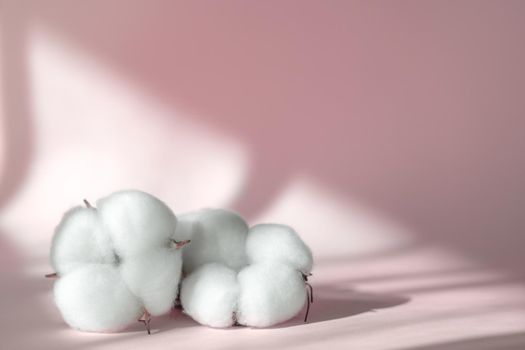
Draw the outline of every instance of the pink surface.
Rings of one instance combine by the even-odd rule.
[[[521,1],[398,1],[394,2],[308,1],[96,1],[77,3],[66,1],[3,1],[0,10],[1,75],[0,156],[0,206],[1,340],[3,349],[120,348],[242,348],[469,349],[525,349],[524,213],[525,143],[525,3]],[[302,324],[301,317],[275,328],[216,330],[202,327],[177,312],[153,321],[154,335],[147,337],[139,324],[119,334],[84,334],[66,327],[52,302],[52,283],[40,277],[50,271],[47,255],[53,228],[64,210],[86,198],[92,200],[111,191],[131,187],[152,191],[179,212],[203,206],[231,207],[247,217],[251,224],[276,220],[294,225],[313,249],[317,261],[314,274],[315,299],[308,324]]]

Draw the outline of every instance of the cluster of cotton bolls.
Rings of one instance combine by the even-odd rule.
[[[85,207],[75,207],[66,212],[55,231],[51,249],[51,263],[56,272],[46,276],[58,278],[54,286],[55,302],[65,321],[72,327],[80,330],[102,332],[117,331],[138,320],[144,323],[149,334],[151,316],[158,316],[170,311],[179,297],[184,312],[201,324],[213,327],[228,327],[236,324],[257,327],[266,327],[288,320],[299,313],[312,297],[310,285],[306,281],[311,272],[313,261],[311,251],[289,226],[274,224],[260,224],[250,228],[240,216],[232,212],[219,209],[207,209],[176,217],[167,205],[152,195],[139,191],[120,191],[99,200],[94,208],[85,200]]]
[[[181,274],[182,258],[180,249],[188,242],[177,238],[176,218],[172,211],[160,200],[148,194],[137,191],[122,191],[97,201],[97,208],[92,207],[86,200],[86,207],[76,207],[69,210],[64,216],[55,231],[52,243],[50,256],[57,280],[54,287],[55,301],[65,321],[74,328],[87,331],[113,331],[121,329],[142,316],[149,330],[150,315],[162,315],[170,310],[177,292]]]
[[[184,311],[199,323],[213,327],[227,327],[236,324],[257,327],[266,327],[293,318],[303,307],[307,296],[305,281],[312,268],[312,255],[309,249],[294,231],[288,226],[273,224],[261,224],[249,228],[242,218],[234,213],[218,209],[207,209],[191,214],[181,215],[179,220],[181,224],[177,230],[181,236],[192,241],[183,253],[184,264],[183,269],[186,274],[181,286],[180,299]]]

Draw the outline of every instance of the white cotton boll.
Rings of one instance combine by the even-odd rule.
[[[288,264],[307,275],[311,270],[313,265],[313,259],[311,250],[302,240],[292,228],[286,225],[276,224],[260,224],[252,227],[249,232],[246,244],[246,253],[250,263],[254,263],[268,261],[279,261]]]
[[[222,328],[232,326],[234,322],[233,315],[235,311],[239,294],[239,288],[236,277],[237,273],[232,269],[220,263],[206,264],[197,269],[183,280],[180,293],[181,301],[185,313],[201,324],[217,328]]]
[[[272,262],[260,263],[248,266],[238,273],[238,280],[240,287],[240,295],[238,303],[237,316],[238,323],[248,326],[257,327],[268,327],[290,319],[296,315],[302,310],[306,300],[307,294],[301,273],[287,264]]]
[[[97,202],[98,210],[105,228],[110,235],[117,253],[122,256],[141,253],[150,249],[169,245],[170,240],[175,231],[176,223],[176,217],[168,206],[157,198],[147,193],[135,190],[127,190],[114,193],[102,199]]]
[[[245,221],[237,214],[228,210],[216,209],[205,209],[194,213],[179,215],[179,222],[182,222],[181,229],[176,232],[182,236],[191,239],[191,243],[185,249],[183,253],[183,268],[186,273],[190,273],[197,268],[207,263],[215,262],[222,263],[231,268],[238,271],[246,265],[246,261],[245,246],[248,227]]]
[[[178,290],[178,286],[180,278],[182,261],[181,250],[173,248],[161,248],[154,250],[150,250],[146,253],[129,256],[124,257],[121,262],[120,269],[123,279],[132,292],[143,302],[145,308],[151,315],[156,316],[166,313],[171,309],[176,298]]]
[[[124,283],[116,267],[109,265],[91,264],[77,269],[58,279],[55,284],[54,289],[55,301],[65,321],[73,328],[85,331],[116,331],[137,320],[143,312],[141,302],[129,290]]]
[[[115,262],[115,256],[113,252],[112,245],[108,235],[101,231],[97,211],[92,208],[75,207],[65,213],[60,223],[56,228],[51,247],[50,257],[51,263],[55,271],[58,275],[62,275],[88,263],[106,263],[111,264]]]

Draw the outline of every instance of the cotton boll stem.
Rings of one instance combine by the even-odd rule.
[[[233,327],[241,327],[244,326],[240,324],[237,319],[237,313],[235,312],[232,313]]]
[[[314,302],[313,297],[313,288],[310,283],[305,283],[308,288],[309,286],[309,290],[310,294],[309,297],[310,303],[313,303]]]
[[[307,323],[307,319],[308,317],[310,306],[310,301],[309,292],[307,289],[307,307],[305,316],[304,321],[304,323]]]
[[[312,274],[310,273],[306,274],[302,273],[303,279],[307,288],[307,308],[304,320],[305,324],[307,322],[308,314],[309,314],[310,304],[313,303],[313,288],[309,282],[308,284],[308,277],[312,276]]]
[[[94,208],[87,199],[83,199],[83,203],[84,203],[86,207],[92,209],[90,208]]]
[[[310,298],[309,298],[311,303],[313,303],[313,288],[308,282],[308,278],[312,276],[314,274],[310,273],[306,273],[308,274],[302,273],[303,279],[306,285],[309,287],[310,291]]]
[[[148,335],[151,335],[150,323],[151,321],[151,316],[147,310],[144,310],[144,314],[143,315],[138,321],[144,324],[147,331]]]

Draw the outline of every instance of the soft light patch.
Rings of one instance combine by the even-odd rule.
[[[40,27],[36,20],[28,30],[28,70],[30,106],[32,145],[31,163],[23,183],[1,213],[2,226],[6,232],[17,232],[11,238],[24,252],[33,255],[44,255],[54,224],[61,214],[60,208],[69,207],[77,203],[79,198],[98,198],[118,188],[140,188],[152,193],[161,193],[174,209],[179,211],[204,205],[223,206],[232,200],[242,185],[246,167],[246,151],[238,141],[223,133],[209,128],[191,115],[161,101],[137,84],[104,65],[94,56],[47,27]],[[30,220],[25,220],[28,212],[39,212]]]

